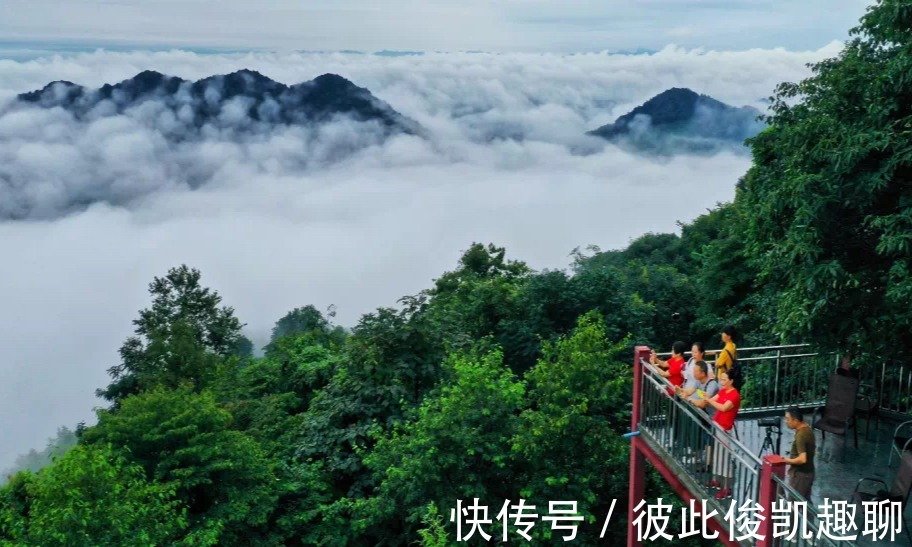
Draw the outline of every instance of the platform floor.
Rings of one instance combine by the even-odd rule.
[[[851,430],[847,439],[828,434],[824,443],[820,431],[815,431],[817,450],[815,462],[816,472],[811,502],[818,507],[824,499],[852,501],[852,495],[858,480],[863,477],[881,478],[890,486],[899,463],[895,454],[889,467],[888,462],[892,438],[897,422],[872,420],[868,434],[866,420],[860,419],[858,434],[858,448],[855,448]],[[738,420],[739,437],[746,447],[759,451],[763,443],[766,430],[758,426],[758,419]],[[884,545],[889,544],[889,539],[872,542],[870,536],[862,538],[863,524],[862,511],[860,507],[856,511],[859,538],[855,544],[867,546]],[[785,427],[782,421],[781,454],[787,455],[794,438],[794,432]],[[891,545],[911,546],[903,524],[903,531]],[[905,513],[906,522],[912,522],[912,508],[907,506]]]

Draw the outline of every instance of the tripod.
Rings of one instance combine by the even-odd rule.
[[[765,453],[779,455],[781,446],[781,430],[779,425],[771,425],[769,426],[763,426],[766,430],[766,434],[764,440],[758,453],[758,457],[762,458]],[[774,445],[773,436],[774,432],[776,436],[775,444]]]

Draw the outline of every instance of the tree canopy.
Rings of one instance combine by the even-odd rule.
[[[753,163],[736,202],[744,216],[746,253],[758,270],[759,284],[770,295],[771,319],[766,323],[784,337],[809,341],[819,345],[857,352],[904,354],[912,342],[898,333],[909,329],[912,316],[909,305],[912,300],[912,146],[912,7],[905,1],[885,0],[870,8],[838,57],[812,65],[813,76],[800,82],[780,84],[773,99],[770,127],[752,140]]]
[[[912,5],[895,0],[883,0],[870,9],[838,57],[814,65],[811,78],[777,87],[766,130],[752,139],[753,166],[739,182],[733,203],[717,204],[673,234],[644,234],[622,249],[574,251],[568,270],[536,271],[495,244],[471,243],[452,270],[444,273],[428,288],[364,315],[350,330],[332,324],[333,312],[301,304],[276,321],[264,356],[254,356],[239,319],[202,280],[200,271],[181,265],[149,284],[151,303],[134,322],[135,332],[120,348],[121,363],[110,368],[111,384],[97,392],[111,404],[98,411],[98,424],[59,432],[62,441],[24,456],[20,471],[0,488],[0,545],[405,545],[446,546],[455,537],[447,517],[457,499],[479,498],[496,510],[506,500],[545,506],[549,500],[576,500],[583,520],[576,542],[581,545],[600,545],[601,521],[612,498],[620,500],[616,515],[625,515],[629,445],[619,437],[628,430],[631,383],[627,359],[634,344],[668,348],[674,340],[715,342],[722,325],[736,323],[751,342],[807,342],[848,351],[904,355],[911,348],[912,288]],[[669,497],[668,487],[650,480],[647,495]],[[555,542],[546,526],[532,532],[537,543]],[[623,517],[613,521],[608,533],[620,538],[626,524]]]

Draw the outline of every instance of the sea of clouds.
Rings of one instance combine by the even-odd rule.
[[[591,244],[613,249],[648,231],[669,231],[733,196],[735,183],[749,166],[750,156],[742,153],[654,158],[632,154],[585,135],[669,87],[687,87],[733,105],[761,108],[778,83],[808,76],[806,64],[837,54],[841,46],[836,42],[818,51],[759,50],[720,52],[666,48],[653,55],[429,53],[415,57],[333,53],[256,53],[205,55],[189,52],[99,52],[0,62],[0,210],[27,202],[32,212],[24,218],[0,221],[0,348],[4,348],[0,372],[0,468],[31,447],[41,448],[58,426],[93,419],[94,389],[107,384],[106,369],[118,361],[117,348],[132,331],[131,321],[148,302],[147,287],[152,278],[183,262],[202,270],[204,283],[216,289],[247,325],[246,334],[262,346],[274,322],[291,308],[307,304],[337,307],[339,324],[352,327],[362,314],[430,286],[473,241],[494,242],[537,269],[566,267],[571,249]],[[345,120],[317,128],[279,126],[252,134],[234,131],[176,145],[167,140],[149,110],[79,122],[60,110],[13,107],[15,94],[42,88],[52,80],[66,80],[92,88],[126,79],[146,69],[193,80],[247,68],[289,85],[332,72],[346,77],[426,128],[427,138],[405,135],[376,140],[368,127]],[[351,154],[338,155],[338,146],[352,143]],[[67,208],[75,200],[85,207]]]

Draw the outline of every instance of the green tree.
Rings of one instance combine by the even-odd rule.
[[[909,337],[897,336],[912,327],[912,275],[912,93],[912,6],[905,0],[881,0],[870,8],[838,57],[812,65],[813,76],[799,83],[781,83],[773,100],[770,127],[751,140],[754,161],[736,201],[746,218],[745,233],[748,255],[757,263],[762,283],[770,289],[772,311],[770,325],[779,335],[828,347],[904,356],[912,347]]]
[[[234,353],[237,356],[243,358],[248,358],[253,356],[253,343],[250,339],[243,335],[238,337],[238,340],[235,346]]]
[[[272,330],[270,342],[265,348],[267,353],[271,353],[283,338],[291,336],[296,337],[307,334],[315,343],[325,345],[340,344],[344,342],[345,336],[344,328],[332,325],[324,315],[312,305],[307,305],[302,307],[296,308],[278,320]],[[329,313],[330,317],[336,315],[331,306]]]
[[[594,266],[577,270],[572,279],[573,289],[581,303],[580,310],[575,319],[584,313],[595,310],[604,318],[605,337],[612,340],[620,340],[635,332],[639,340],[653,340],[657,337],[650,327],[656,313],[654,304],[648,302],[638,293],[629,291],[629,285],[624,273],[615,267],[605,266]]]
[[[710,349],[719,343],[719,332],[724,325],[733,324],[744,334],[744,344],[752,346],[773,345],[781,340],[770,333],[764,328],[771,316],[771,293],[769,287],[756,283],[757,269],[748,256],[745,239],[745,216],[742,208],[732,203],[719,205],[690,223],[682,225],[682,239],[687,250],[697,264],[689,276],[694,289],[695,319],[691,327],[693,339],[705,341]]]
[[[147,546],[172,544],[187,525],[183,510],[175,496],[175,485],[148,482],[141,466],[129,462],[109,446],[76,446],[55,463],[34,475],[26,473],[17,476],[13,483],[0,490],[0,544],[9,545],[60,546],[83,545],[114,546],[126,545]]]
[[[408,422],[382,437],[365,461],[376,474],[378,484],[376,495],[363,504],[361,510],[383,525],[368,531],[374,534],[377,542],[388,545],[401,545],[414,540],[422,521],[427,519],[427,503],[435,503],[437,507],[452,507],[457,499],[503,500],[511,497],[514,485],[510,459],[511,443],[518,426],[518,414],[523,400],[524,386],[503,363],[502,354],[498,349],[486,352],[454,355],[446,361],[446,369],[451,378],[440,389],[427,397]]]
[[[218,383],[219,398],[232,415],[231,427],[242,431],[260,444],[268,460],[274,464],[277,492],[275,507],[268,520],[256,530],[264,545],[331,545],[345,535],[339,533],[346,523],[334,519],[335,502],[330,474],[322,461],[300,461],[296,457],[306,414],[312,400],[329,382],[344,361],[336,344],[319,345],[309,333],[279,337],[266,358],[254,360],[232,374],[222,376]],[[250,544],[250,534],[245,537]]]
[[[503,347],[506,362],[515,373],[521,374],[531,368],[539,357],[543,340],[550,340],[572,329],[577,317],[581,314],[585,305],[581,300],[577,290],[577,284],[564,271],[546,271],[530,275],[516,292],[511,313],[498,325],[496,339]]]
[[[625,351],[627,343],[613,344],[606,339],[604,321],[593,311],[581,318],[572,333],[553,344],[546,343],[540,360],[527,375],[526,399],[518,428],[512,443],[518,470],[523,474],[514,478],[514,484],[522,485],[520,496],[539,507],[547,508],[549,500],[574,500],[578,502],[578,512],[587,519],[580,527],[577,541],[587,545],[602,544],[598,540],[602,522],[608,512],[612,498],[623,499],[627,490],[628,442],[620,436],[629,429],[631,377],[628,366],[621,361],[620,354]],[[540,541],[556,541],[548,527],[537,527],[534,532]],[[619,507],[614,514],[622,514],[625,507]],[[623,533],[617,526],[612,533]]]
[[[225,544],[243,544],[242,538],[265,523],[274,508],[277,486],[272,464],[258,444],[245,433],[231,429],[231,414],[217,404],[210,392],[195,393],[189,388],[183,387],[173,390],[158,388],[124,399],[117,410],[98,410],[98,424],[83,433],[83,440],[90,444],[108,444],[125,449],[131,461],[141,465],[150,480],[174,486],[177,498],[187,505],[191,528],[194,532],[206,531],[210,538]]]
[[[106,389],[98,390],[98,395],[116,404],[125,397],[161,385],[171,388],[187,382],[201,390],[215,377],[218,365],[238,352],[242,326],[231,307],[219,307],[222,298],[215,292],[200,285],[201,272],[183,265],[171,269],[164,278],[155,278],[148,288],[152,298],[152,307],[139,311],[139,318],[133,321],[136,335],[127,340],[120,349],[121,363],[108,369],[113,381]]]
[[[8,475],[12,475],[19,471],[30,471],[35,472],[50,464],[56,459],[61,457],[71,448],[77,444],[77,438],[76,433],[68,428],[64,426],[58,429],[55,437],[48,440],[46,447],[40,451],[32,449],[27,453],[17,457],[12,467],[4,471],[2,476],[0,476],[0,485],[4,484]]]
[[[433,288],[423,292],[431,301],[430,313],[452,347],[468,348],[475,341],[498,332],[502,322],[515,314],[514,300],[523,281],[532,273],[524,263],[506,259],[506,249],[490,244],[486,246],[475,242],[461,256],[457,269],[446,273],[436,280]]]
[[[420,539],[419,543],[421,547],[449,547],[453,542],[449,541],[445,527],[443,516],[439,512],[435,504],[432,503],[427,506],[422,522],[426,526],[418,531]]]
[[[255,360],[231,375],[225,375],[220,380],[218,389],[219,397],[233,416],[232,427],[244,431],[258,442],[271,457],[287,462],[292,461],[296,453],[304,421],[304,415],[316,395],[328,385],[343,361],[337,350],[314,344],[310,335],[303,334],[295,336],[289,335],[278,340],[270,355],[264,358]]]
[[[340,497],[362,495],[372,482],[362,463],[363,453],[373,445],[369,432],[376,426],[386,429],[401,421],[406,411],[420,402],[425,393],[435,385],[440,377],[440,365],[445,354],[441,331],[428,314],[426,297],[402,298],[403,309],[384,308],[363,317],[346,342],[344,358],[326,387],[314,396],[303,418],[298,454],[299,458],[323,461]]]

